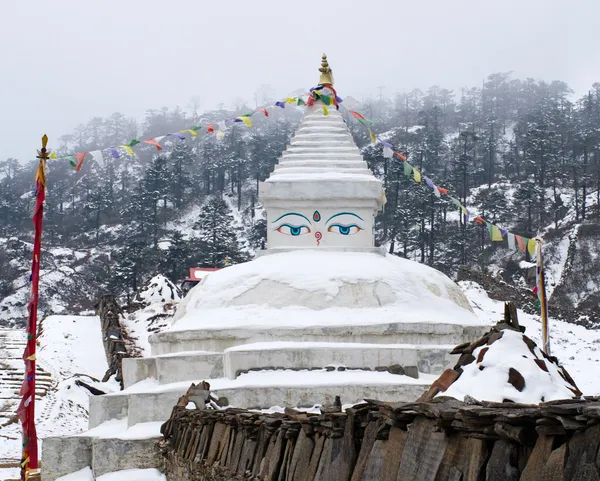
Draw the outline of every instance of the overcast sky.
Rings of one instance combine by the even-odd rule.
[[[598,38],[599,0],[328,0],[324,2],[275,0],[18,0],[2,0],[0,8],[0,157],[32,158],[42,133],[49,134],[51,147],[58,146],[57,137],[95,116],[106,116],[116,111],[142,120],[145,109],[180,106],[186,109],[193,97],[201,99],[201,108],[212,108],[221,102],[229,106],[236,97],[251,99],[259,84],[270,84],[281,97],[299,88],[308,88],[316,83],[321,52],[327,52],[340,95],[365,96],[378,94],[378,86],[385,86],[385,94],[436,84],[446,87],[479,86],[487,74],[513,70],[516,76],[565,81],[578,93],[583,93],[596,81],[600,81],[600,53]]]

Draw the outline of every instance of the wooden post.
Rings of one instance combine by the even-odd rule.
[[[545,284],[545,276],[542,253],[542,241],[538,237],[537,242],[537,257],[536,280],[537,293],[540,304],[540,310],[542,329],[543,351],[549,356],[551,355],[548,319],[548,308]]]
[[[31,287],[28,309],[29,314],[26,331],[27,337],[27,342],[23,358],[25,365],[25,372],[23,384],[20,392],[22,399],[18,408],[17,414],[22,426],[22,441],[21,480],[25,481],[29,479],[32,470],[37,470],[39,466],[38,453],[38,442],[35,421],[36,364],[37,330],[37,319],[39,288],[39,278],[41,255],[41,245],[46,182],[46,163],[50,155],[46,149],[48,138],[45,134],[42,138],[42,147],[37,156],[39,162],[35,182],[36,188],[35,193],[36,201],[33,218],[34,230],[34,236],[32,265],[30,281]]]

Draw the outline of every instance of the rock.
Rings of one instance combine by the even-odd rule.
[[[525,386],[525,381],[523,377],[516,369],[512,368],[509,369],[508,383],[509,383],[515,387],[519,392],[522,392]]]
[[[388,367],[388,372],[392,373],[390,374],[404,375],[405,373],[405,369],[401,366],[398,364],[394,364]]]

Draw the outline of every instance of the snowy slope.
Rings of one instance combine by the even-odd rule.
[[[39,439],[49,436],[75,433],[87,429],[90,391],[76,384],[78,380],[106,392],[113,392],[120,388],[119,384],[112,380],[106,383],[97,382],[102,377],[108,368],[103,346],[99,318],[95,316],[51,316],[43,320],[38,350],[38,365],[52,375],[52,386],[48,393],[36,402],[36,420]],[[20,459],[20,428],[17,422],[4,427],[0,441],[0,459],[15,460]],[[18,395],[15,395],[14,409],[18,403]]]

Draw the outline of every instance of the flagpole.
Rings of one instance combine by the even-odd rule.
[[[25,372],[23,384],[20,393],[22,397],[17,413],[22,426],[22,441],[21,480],[28,481],[31,471],[39,468],[37,433],[35,423],[36,366],[37,328],[38,301],[39,295],[39,279],[41,255],[41,245],[46,182],[46,164],[50,154],[46,149],[48,138],[45,134],[42,138],[42,147],[37,156],[39,160],[35,181],[35,193],[36,201],[33,218],[34,236],[31,276],[31,289],[28,307],[28,320],[26,329],[27,341],[23,357],[25,365]]]
[[[545,274],[543,264],[542,247],[542,243],[541,239],[537,238],[537,270],[536,274],[537,292],[540,303],[540,309],[542,328],[543,351],[549,356],[551,355],[549,334],[548,317],[548,308],[545,283]]]

